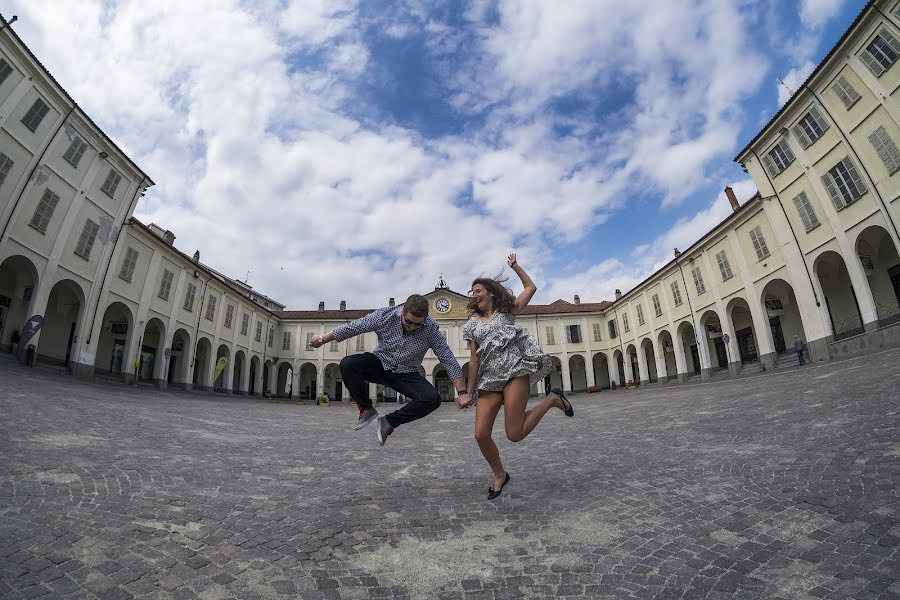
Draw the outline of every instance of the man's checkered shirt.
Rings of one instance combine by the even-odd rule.
[[[333,332],[335,340],[339,342],[367,332],[375,332],[379,342],[373,352],[380,360],[385,370],[397,373],[417,372],[427,351],[432,349],[442,365],[446,368],[450,380],[462,378],[461,368],[441,333],[437,324],[431,317],[426,317],[425,324],[408,334],[404,333],[402,325],[402,305],[394,307],[385,307],[376,310],[366,316],[335,328]]]

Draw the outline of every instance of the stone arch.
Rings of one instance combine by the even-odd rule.
[[[624,385],[626,383],[625,378],[625,372],[624,357],[622,352],[619,348],[613,351],[613,356],[615,363],[616,384],[620,386]]]
[[[684,375],[688,378],[701,374],[701,366],[699,346],[697,342],[695,329],[693,325],[690,321],[683,321],[677,325],[676,353],[679,351],[679,341],[681,345],[681,353],[683,357],[684,371],[679,373],[679,375]],[[676,363],[678,357],[676,354]]]
[[[874,302],[879,326],[881,327],[900,321],[900,260],[897,248],[886,229],[879,225],[872,225],[860,232],[855,242],[857,258],[864,271]]]
[[[214,362],[212,347],[212,343],[208,337],[204,336],[200,336],[197,341],[194,355],[193,368],[192,385],[193,389],[198,389],[206,391],[212,391],[212,366]]]
[[[677,378],[677,362],[675,358],[675,349],[673,337],[668,330],[662,329],[657,336],[657,341],[660,355],[657,361],[658,378],[664,381],[672,380]]]
[[[820,253],[813,262],[813,271],[819,284],[828,318],[830,323],[832,336],[836,340],[857,335],[864,332],[864,324],[857,296],[862,291],[854,289],[849,271],[842,255],[838,252],[831,250]],[[867,288],[863,293],[871,293]]]
[[[237,394],[242,394],[247,391],[244,386],[244,376],[247,370],[246,355],[243,350],[236,350],[232,367],[232,393]]]
[[[318,370],[316,364],[309,362],[304,362],[300,368],[300,374],[297,393],[298,397],[308,399],[313,399],[317,396],[318,374]]]
[[[139,360],[139,368],[135,375],[138,381],[153,382],[159,386],[165,381],[165,343],[167,332],[164,321],[157,317],[150,317],[144,327],[138,352]]]
[[[0,264],[0,349],[11,351],[13,332],[21,334],[26,320],[33,315],[33,307],[35,299],[34,291],[38,288],[39,278],[37,270],[33,262],[27,257],[20,255],[14,255],[6,258]]]
[[[780,360],[793,358],[795,335],[806,344],[809,340],[805,330],[802,317],[793,288],[786,280],[776,278],[768,282],[764,287],[760,296],[761,307],[769,322],[769,329],[766,333],[773,345],[777,355],[782,355]]]
[[[342,377],[338,363],[328,363],[324,369],[324,393],[328,396],[331,401],[342,401],[344,397],[343,390]]]
[[[226,392],[230,391],[230,375],[232,371],[231,363],[232,359],[229,345],[223,343],[218,346],[213,364],[213,370],[211,378],[213,390],[217,392]],[[215,374],[218,370],[218,375]]]
[[[170,352],[166,374],[166,378],[168,385],[183,389],[186,389],[187,384],[190,371],[190,366],[189,362],[190,358],[191,338],[189,333],[183,328],[179,328],[174,332]]]
[[[77,359],[74,352],[77,342],[75,338],[80,330],[85,308],[85,295],[81,285],[70,279],[63,279],[56,282],[51,289],[44,312],[44,319],[42,327],[38,334],[37,351],[38,358],[43,361],[65,365],[70,368]]]
[[[586,362],[584,358],[581,354],[573,354],[569,359],[569,371],[571,383],[571,390],[574,392],[581,392],[586,391],[588,386],[587,377]]]
[[[609,357],[603,352],[597,352],[592,357],[592,366],[594,373],[594,377],[595,385],[601,388],[609,388],[611,385],[609,374]]]
[[[122,376],[132,370],[129,365],[130,359],[128,353],[134,331],[134,317],[130,308],[124,303],[117,301],[113,301],[105,308],[99,328],[95,361],[95,372],[107,373]]]
[[[641,357],[645,362],[647,371],[648,381],[652,383],[658,382],[659,381],[656,362],[656,355],[652,339],[647,337],[640,341],[640,347]]]
[[[732,362],[739,361],[743,365],[759,361],[759,344],[750,306],[746,299],[735,295],[727,304],[725,309],[728,326],[733,335],[734,345],[737,350],[737,356],[732,358]]]
[[[626,346],[625,353],[625,378],[627,383],[640,380],[640,371],[637,350],[636,346],[632,343],[630,343]]]
[[[704,312],[700,319],[700,325],[702,329],[701,335],[705,335],[707,348],[709,349],[711,367],[713,371],[728,369],[729,363],[728,349],[723,338],[725,328],[717,311],[710,309]]]
[[[282,397],[289,398],[293,395],[292,382],[293,369],[291,363],[287,361],[282,361],[278,363],[277,372],[277,379],[276,388],[274,392],[277,396]]]
[[[249,376],[248,395],[262,395],[262,390],[260,389],[262,381],[261,360],[259,356],[254,354],[250,359],[249,372]]]
[[[442,402],[452,401],[455,397],[451,381],[446,369],[439,362],[432,370],[433,383],[438,392]]]
[[[551,356],[552,366],[550,372],[544,379],[545,389],[548,393],[552,389],[557,387],[563,389],[564,385],[562,374],[562,364],[560,359],[556,356]]]

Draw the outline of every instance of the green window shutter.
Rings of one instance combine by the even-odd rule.
[[[811,141],[802,127],[799,124],[792,127],[792,131],[797,138],[803,148],[807,148],[811,145]]]
[[[833,179],[830,173],[825,173],[821,178],[821,179],[827,190],[836,209],[841,210],[845,205],[842,197],[838,191]]]

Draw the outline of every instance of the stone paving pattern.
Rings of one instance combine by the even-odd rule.
[[[355,411],[347,405],[327,407],[86,383],[0,359],[0,596],[4,598],[204,598],[360,598],[504,599],[509,598],[900,598],[900,401],[900,349],[745,379],[574,396],[575,419],[553,410],[525,442],[499,444],[513,479],[497,501],[485,499],[491,478],[472,437],[473,416],[447,404],[425,419],[398,429],[383,448],[377,445],[373,427],[354,433]]]

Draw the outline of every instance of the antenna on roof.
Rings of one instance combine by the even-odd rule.
[[[783,87],[789,92],[789,97],[793,96],[795,92],[780,78],[776,78]]]

